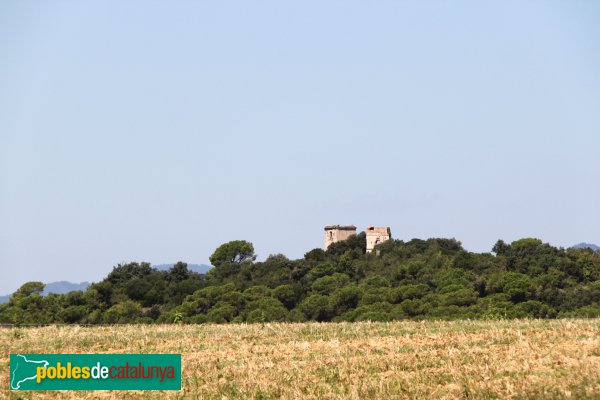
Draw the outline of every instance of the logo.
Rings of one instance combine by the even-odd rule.
[[[181,354],[10,354],[10,390],[181,390]]]

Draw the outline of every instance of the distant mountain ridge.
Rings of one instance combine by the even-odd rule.
[[[586,243],[582,242],[571,247],[575,248],[580,249],[588,248],[593,250],[594,251],[598,251],[600,250],[600,246],[594,244]]]
[[[84,291],[90,286],[90,282],[85,281],[78,283],[74,283],[66,281],[56,281],[58,282],[53,282],[46,284],[42,293],[43,296],[46,296],[51,293],[60,294],[68,293],[72,291]]]
[[[78,283],[74,283],[67,281],[55,281],[57,282],[46,283],[42,295],[45,296],[52,293],[59,294],[63,294],[75,291],[85,291],[92,283],[86,281]],[[188,264],[187,266],[189,271],[195,272],[201,274],[207,273],[212,267],[212,266],[204,264]],[[168,270],[175,264],[168,264],[152,265],[153,268],[164,271]],[[6,303],[9,301],[12,294],[0,296],[0,304]]]
[[[206,274],[209,270],[213,268],[212,266],[204,264],[187,264],[187,267],[189,271],[195,272],[201,274]],[[153,269],[154,268],[165,271],[168,270],[176,264],[172,263],[168,264],[152,265]]]

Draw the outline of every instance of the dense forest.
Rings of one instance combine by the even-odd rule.
[[[28,282],[15,292],[8,303],[0,305],[0,322],[12,324],[43,324],[62,323],[85,324],[142,323],[211,323],[289,321],[384,321],[408,319],[467,319],[591,317],[600,316],[600,253],[590,249],[556,248],[537,239],[527,238],[508,243],[498,240],[490,253],[473,253],[465,250],[456,239],[414,239],[407,242],[392,239],[379,245],[373,253],[365,254],[366,241],[364,232],[334,244],[326,250],[314,249],[306,253],[303,259],[291,260],[281,254],[271,255],[263,262],[256,262],[253,245],[241,240],[224,243],[209,258],[214,267],[205,275],[190,272],[185,263],[178,263],[166,272],[154,269],[147,263],[132,263],[116,266],[105,279],[92,285],[87,290],[60,295],[41,296],[44,285],[40,282]]]

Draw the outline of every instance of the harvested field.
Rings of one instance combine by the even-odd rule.
[[[365,323],[326,323],[227,325],[130,325],[102,327],[55,326],[38,328],[0,329],[2,358],[0,378],[3,383],[0,398],[51,399],[192,398],[221,399],[247,398],[262,399],[281,398],[298,399],[435,398],[439,399],[548,398],[600,398],[600,320],[539,320]],[[169,392],[25,392],[8,392],[9,372],[8,353],[182,353],[183,391]]]

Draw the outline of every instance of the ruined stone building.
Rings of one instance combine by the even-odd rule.
[[[331,244],[348,239],[351,235],[356,235],[356,226],[348,226],[333,225],[329,226],[324,226],[324,233],[325,234],[324,241],[324,245],[325,251]]]
[[[350,226],[331,225],[323,227],[325,236],[324,245],[325,251],[331,244],[348,239],[352,235],[356,235],[356,227],[352,225]],[[390,239],[389,228],[385,227],[375,227],[371,225],[368,225],[366,231],[366,252],[371,253],[376,245]]]
[[[366,252],[368,253],[372,252],[375,246],[386,241],[390,239],[389,230],[387,227],[375,227],[371,225],[368,225],[366,231]]]

